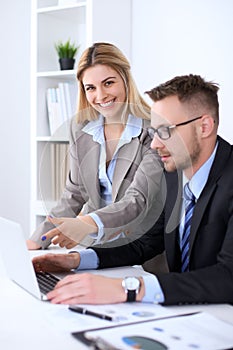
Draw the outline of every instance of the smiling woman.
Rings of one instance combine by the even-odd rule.
[[[128,60],[116,46],[108,43],[96,43],[84,51],[79,62],[77,74],[78,82],[78,109],[77,116],[71,121],[70,146],[70,170],[65,190],[56,207],[51,211],[51,215],[36,231],[28,242],[28,248],[33,249],[41,247],[46,247],[52,242],[63,247],[71,248],[78,244],[93,244],[107,241],[114,245],[124,244],[137,238],[148,230],[160,215],[161,206],[158,198],[162,169],[157,153],[150,148],[151,139],[146,130],[150,124],[150,111],[149,107],[140,95],[132,77]]]
[[[126,98],[126,91],[123,80],[119,74],[113,69],[106,65],[98,64],[85,70],[82,81],[84,87],[87,100],[94,109],[100,113],[105,117],[105,123],[110,124],[114,121],[118,126],[122,127],[122,113],[121,108],[124,106]]]

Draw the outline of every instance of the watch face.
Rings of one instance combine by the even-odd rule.
[[[125,285],[124,287],[128,290],[138,290],[140,283],[138,279],[139,278],[133,277],[126,277],[124,280],[124,285]]]

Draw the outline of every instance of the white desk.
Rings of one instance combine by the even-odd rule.
[[[60,350],[68,349],[70,350],[77,349],[81,350],[87,348],[83,344],[78,342],[70,333],[80,330],[80,323],[84,327],[88,319],[90,320],[90,316],[81,315],[72,312],[68,310],[67,306],[55,305],[37,300],[5,277],[0,272],[0,348],[6,350],[13,350],[20,348],[27,350],[49,350],[53,349]],[[204,310],[216,316],[233,324],[233,307],[228,305],[212,305],[202,306],[196,305],[192,306],[169,307],[182,313],[191,311]],[[124,269],[111,269],[104,270],[104,274],[119,276],[123,274]],[[91,317],[98,326],[103,322],[108,322]],[[102,273],[99,269],[98,273]],[[140,268],[138,272],[140,275]]]

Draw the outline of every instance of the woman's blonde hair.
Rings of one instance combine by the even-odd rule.
[[[125,86],[126,96],[125,106],[127,110],[127,114],[130,113],[135,116],[145,119],[150,119],[150,107],[143,99],[138,90],[131,74],[129,61],[117,47],[109,43],[99,42],[94,44],[83,52],[78,64],[77,76],[78,82],[78,98],[77,123],[94,120],[98,118],[98,112],[91,106],[87,100],[82,80],[83,74],[87,68],[100,64],[109,66],[117,72],[122,78]]]

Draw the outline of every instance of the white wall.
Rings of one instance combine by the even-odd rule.
[[[219,98],[220,106],[220,124],[219,133],[231,142],[233,141],[232,83],[233,79],[233,0],[133,0],[133,23],[132,62],[135,79],[141,91],[148,90],[163,82],[177,75],[193,73],[201,75],[220,84]]]
[[[20,222],[27,233],[29,228],[29,209],[30,159],[29,155],[30,149],[30,118],[29,114],[30,106],[30,97],[29,99],[30,88],[29,84],[30,80],[30,0],[1,1],[0,40],[1,44],[0,65],[1,76],[0,93],[1,109],[0,118],[1,122],[0,131],[0,157],[1,161],[0,174],[0,215],[13,220]]]
[[[221,122],[220,133],[230,141],[233,141],[233,135],[232,106],[231,102],[233,74],[232,66],[233,60],[233,47],[232,43],[233,27],[233,0],[132,0],[133,13],[132,48],[131,61],[135,78],[142,92],[176,75],[191,73],[200,74],[211,80],[220,83],[220,102]],[[1,102],[0,155],[1,159],[0,182],[0,215],[20,222],[28,235],[29,227],[30,173],[30,0],[12,0],[1,2],[0,36],[1,40],[1,79],[0,90]]]

